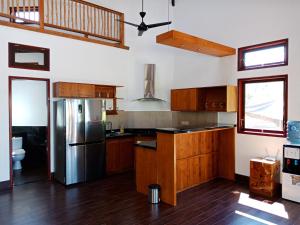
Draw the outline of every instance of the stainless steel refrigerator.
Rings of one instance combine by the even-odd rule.
[[[105,105],[104,101],[97,99],[65,99],[54,102],[55,136],[55,179],[66,185],[67,185],[98,179],[105,175],[105,117],[106,119]]]

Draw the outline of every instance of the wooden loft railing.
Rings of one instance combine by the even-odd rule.
[[[124,14],[95,4],[80,0],[0,0],[0,25],[4,25],[61,36],[87,41],[128,49],[124,43],[124,24],[119,22],[119,20],[124,20]]]

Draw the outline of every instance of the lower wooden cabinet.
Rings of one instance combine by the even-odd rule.
[[[195,186],[213,179],[218,176],[218,152],[213,152],[211,153],[205,154],[192,157],[184,159],[179,159],[175,162],[177,163],[176,167],[177,187],[177,191],[182,191],[193,186]]]
[[[134,139],[133,137],[131,138],[116,138],[108,139],[106,142],[106,170],[107,174],[111,174],[123,172],[133,169],[134,165]]]

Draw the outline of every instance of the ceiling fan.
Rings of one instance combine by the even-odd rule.
[[[144,10],[144,0],[142,0],[142,11],[139,13],[142,18],[142,22],[139,25],[137,24],[125,21],[118,20],[118,21],[132,26],[137,27],[138,31],[138,36],[142,36],[144,32],[151,28],[153,28],[168,25],[172,23],[171,21],[167,22],[157,23],[153,24],[149,24],[147,25],[144,21],[144,17],[146,16],[146,12]]]

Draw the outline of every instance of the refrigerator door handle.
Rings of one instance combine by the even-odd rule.
[[[68,145],[72,147],[73,146],[84,146],[86,144],[84,143],[73,143]]]

